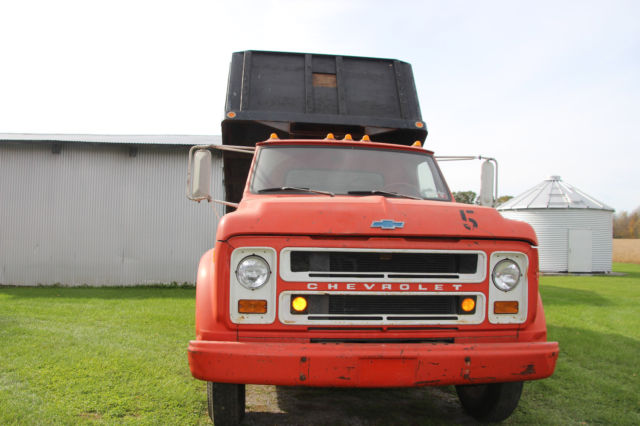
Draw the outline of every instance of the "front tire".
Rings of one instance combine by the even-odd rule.
[[[456,386],[456,391],[462,405],[466,412],[479,421],[498,422],[502,421],[509,417],[516,408],[520,399],[523,387],[523,382],[509,382],[505,383],[499,383],[468,385],[460,385]]]
[[[239,425],[243,418],[245,413],[245,384],[234,384],[207,382],[207,392],[208,412],[209,416],[216,426],[232,426]]]

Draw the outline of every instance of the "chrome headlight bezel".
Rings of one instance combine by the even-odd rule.
[[[268,262],[262,257],[256,254],[252,254],[245,257],[238,262],[235,272],[237,280],[244,288],[251,290],[256,290],[264,286],[268,282],[271,275],[271,270]]]
[[[498,289],[504,292],[508,292],[514,290],[520,282],[522,277],[522,272],[517,262],[511,259],[507,258],[499,261],[495,266],[491,274],[493,284]]]

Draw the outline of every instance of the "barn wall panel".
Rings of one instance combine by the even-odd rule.
[[[54,284],[77,285],[124,285],[177,282],[193,282],[200,256],[213,245],[218,218],[223,212],[221,206],[188,201],[185,195],[186,168],[188,147],[160,146],[139,146],[134,156],[129,146],[74,143],[63,144],[60,153],[52,153],[51,144],[2,143],[0,150],[0,283],[16,285]],[[221,160],[214,155],[214,174],[212,187],[216,198],[223,198]]]

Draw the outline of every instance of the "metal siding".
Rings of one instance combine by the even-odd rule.
[[[221,144],[221,135],[215,135],[211,136],[207,135],[98,135],[76,134],[32,134],[10,133],[0,133],[0,143],[58,142],[65,143],[87,143],[139,145],[184,145],[188,146],[199,145]]]
[[[186,169],[188,147],[164,147],[140,146],[135,157],[130,157],[128,146],[79,144],[64,146],[60,154],[53,154],[49,146],[34,144],[0,144],[0,245],[0,283],[18,285],[50,284],[59,283],[67,285],[126,285],[150,283],[193,282],[200,256],[214,244],[218,216],[222,216],[222,206],[199,204],[188,201],[185,195]],[[221,158],[214,156],[213,192],[219,198],[223,198]]]
[[[593,231],[592,250],[592,272],[611,272],[612,246],[612,212],[603,210],[579,209],[529,209],[527,210],[511,210],[499,211],[506,218],[523,221],[530,224],[536,232],[539,242],[540,270],[544,272],[566,272],[568,268],[568,229],[589,229]]]

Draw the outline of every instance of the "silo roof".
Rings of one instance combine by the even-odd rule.
[[[599,201],[580,190],[565,182],[558,176],[551,176],[539,184],[506,202],[497,207],[498,210],[550,209],[592,209],[614,211],[613,208]]]

